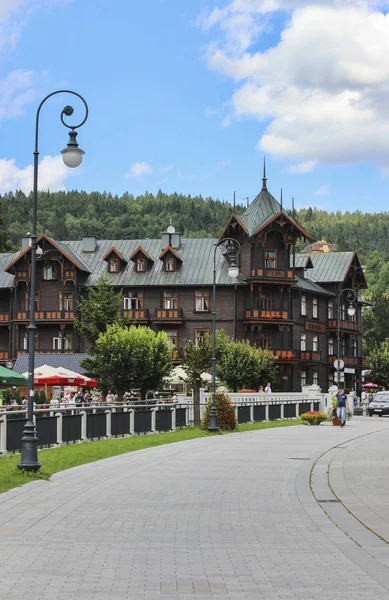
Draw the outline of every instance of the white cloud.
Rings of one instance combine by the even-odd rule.
[[[221,31],[221,40],[212,42],[207,46],[205,56],[210,68],[229,77],[238,83],[231,100],[231,118],[250,117],[265,122],[265,130],[258,144],[260,149],[275,156],[301,161],[289,172],[303,172],[306,165],[318,163],[337,164],[354,162],[368,159],[373,160],[383,168],[389,169],[389,28],[389,13],[385,14],[379,9],[389,6],[389,0],[373,2],[352,0],[232,0],[221,5],[217,10],[202,16],[201,23],[205,30],[214,32],[216,27]],[[277,44],[261,52],[248,50],[263,32],[264,20],[269,21],[275,10],[289,10],[289,18]],[[246,34],[242,37],[242,23],[246,24]]]
[[[136,178],[148,175],[152,173],[153,171],[152,167],[146,162],[137,162],[132,165],[130,169],[125,175],[126,178]]]
[[[319,196],[330,195],[331,193],[330,187],[329,183],[318,188],[314,193],[315,196]]]
[[[65,188],[65,183],[66,178],[76,174],[73,169],[68,169],[63,162],[62,156],[57,156],[53,157],[48,155],[43,158],[39,165],[39,169],[38,173],[39,177],[38,184],[39,189],[44,190],[57,191]],[[29,194],[32,189],[33,179],[33,166],[29,165],[23,169],[19,169],[16,165],[14,159],[0,159],[0,193],[4,193],[21,189],[25,194]]]
[[[312,171],[315,165],[315,161],[306,161],[296,165],[292,165],[286,169],[287,172],[293,174],[301,174],[305,173],[310,172]]]
[[[12,72],[4,79],[0,81],[0,121],[7,118],[14,118],[22,115],[26,104],[30,103],[34,97],[34,87],[37,77],[32,71],[17,70]]]

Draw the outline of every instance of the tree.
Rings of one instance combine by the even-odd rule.
[[[94,288],[90,288],[86,298],[80,298],[78,306],[79,310],[79,316],[75,320],[76,327],[80,335],[90,343],[92,352],[95,344],[100,334],[105,332],[108,326],[112,324],[125,324],[126,320],[121,317],[122,297],[121,293],[115,291],[113,287],[102,276]]]
[[[3,217],[0,216],[0,251],[1,253],[12,252],[12,244],[9,239],[8,235],[5,229],[4,228],[4,221]]]
[[[362,313],[362,323],[364,350],[368,355],[375,348],[379,346],[383,341],[389,338],[389,298],[387,294],[380,292],[373,292],[369,297],[372,306],[364,307]]]
[[[248,341],[240,341],[238,342],[230,342],[221,355],[217,363],[217,371],[218,377],[222,380],[235,392],[239,389],[256,389],[261,381],[267,381],[274,382],[277,378],[277,370],[273,363],[274,358],[271,352],[253,347]]]
[[[371,370],[371,372],[369,376],[372,381],[381,385],[389,386],[389,338],[379,344],[377,347],[375,347],[369,355],[369,363]]]
[[[128,327],[115,323],[108,326],[105,332],[101,332],[94,345],[94,358],[83,359],[82,364],[88,374],[99,381],[99,386],[105,391],[110,389],[118,394],[120,400],[123,396],[124,392],[129,391],[133,388],[140,389],[142,398],[144,398],[147,389],[157,389],[161,384],[164,378],[170,374],[172,367],[171,349],[165,332],[156,333],[148,327],[138,327],[133,325]]]

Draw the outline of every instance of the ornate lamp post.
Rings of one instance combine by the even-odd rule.
[[[212,404],[210,412],[210,417],[208,431],[215,432],[219,431],[219,428],[217,418],[216,395],[216,250],[218,247],[222,247],[229,259],[230,263],[228,270],[228,275],[235,280],[239,274],[239,269],[236,260],[240,253],[241,247],[239,242],[232,238],[224,238],[215,244],[214,248],[213,265],[213,279],[212,318]]]
[[[41,109],[46,100],[57,94],[64,93],[69,93],[81,99],[85,108],[85,117],[79,125],[68,125],[63,119],[72,115],[74,111],[73,107],[67,105],[62,111],[60,116],[62,124],[69,129],[69,141],[66,148],[62,151],[64,163],[69,167],[74,168],[81,164],[84,152],[79,148],[76,140],[77,134],[76,130],[84,124],[88,117],[88,106],[83,97],[77,93],[69,90],[58,90],[46,96],[39,105],[36,117],[33,183],[33,200],[31,246],[31,261],[30,284],[28,340],[28,353],[29,357],[27,418],[21,442],[21,459],[17,466],[21,469],[28,471],[38,471],[41,465],[38,461],[37,452],[37,445],[38,441],[33,416],[34,384],[35,344],[36,327],[35,322],[36,265],[37,251],[37,211],[38,189],[38,158],[39,154],[38,147],[39,119]]]
[[[339,362],[340,358],[340,332],[341,310],[341,298],[342,294],[347,293],[347,301],[349,304],[347,308],[347,314],[351,317],[355,315],[356,310],[355,303],[357,296],[356,292],[350,288],[345,288],[339,292],[337,302],[338,306],[337,319],[337,362],[336,360],[337,368],[337,385],[339,389],[340,383],[340,366]]]

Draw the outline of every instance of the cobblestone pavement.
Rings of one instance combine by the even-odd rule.
[[[386,505],[389,489],[388,476],[389,420],[355,417],[344,429],[329,425],[282,428],[199,439],[128,454],[59,473],[49,482],[35,482],[2,495],[0,515],[0,600],[63,600],[257,600],[261,599],[370,600],[389,599],[389,526]]]

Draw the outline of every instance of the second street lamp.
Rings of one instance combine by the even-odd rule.
[[[341,297],[344,293],[348,293],[346,299],[348,303],[347,314],[352,317],[355,315],[356,309],[355,303],[357,296],[356,292],[350,288],[345,288],[339,292],[337,300],[337,359],[336,363],[337,367],[337,385],[339,390],[340,382],[340,364],[339,362],[341,358],[340,345],[340,334],[341,314],[342,310],[341,305]]]
[[[213,432],[218,432],[219,429],[217,417],[216,394],[216,249],[221,247],[225,250],[225,254],[228,258],[230,263],[228,269],[228,275],[235,280],[239,274],[239,269],[236,260],[240,253],[241,247],[239,242],[232,238],[224,238],[215,244],[214,248],[213,265],[213,286],[212,309],[212,403],[209,422],[208,431]]]
[[[69,125],[64,121],[64,117],[70,117],[74,111],[73,107],[67,106],[62,110],[60,118],[64,126],[70,129],[69,136],[70,138],[66,148],[62,151],[64,163],[69,167],[74,168],[81,164],[83,152],[78,146],[76,139],[77,135],[76,130],[84,124],[88,117],[88,106],[83,97],[77,93],[70,90],[58,90],[47,95],[39,105],[36,115],[34,160],[32,222],[31,245],[30,280],[29,299],[28,353],[29,358],[28,377],[28,387],[27,418],[21,442],[21,459],[17,466],[20,469],[28,471],[38,471],[42,465],[38,462],[37,449],[38,441],[33,415],[34,385],[35,350],[36,327],[35,322],[35,304],[36,282],[37,277],[36,270],[37,248],[37,213],[38,191],[38,160],[39,152],[38,148],[39,120],[40,112],[43,105],[49,98],[55,95],[65,93],[71,94],[80,98],[84,105],[85,111],[85,117],[79,125]]]

